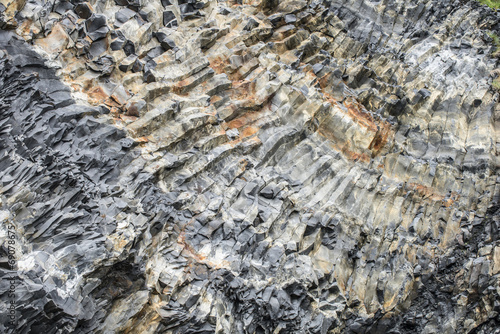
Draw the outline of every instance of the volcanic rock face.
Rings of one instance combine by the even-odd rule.
[[[490,86],[497,73],[491,31],[499,32],[500,15],[472,1],[432,0],[260,1],[130,0],[76,1],[1,1],[2,16],[0,38],[0,213],[1,333],[500,333],[500,229],[499,179],[500,110],[497,92]],[[8,326],[8,276],[16,278],[16,327]],[[10,271],[7,226],[15,226],[15,268]]]

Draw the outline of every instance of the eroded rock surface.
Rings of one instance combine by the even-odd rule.
[[[1,219],[16,226],[16,271],[9,271],[6,228],[2,227],[2,307],[0,331],[21,333],[500,333],[500,262],[499,93],[491,86],[498,73],[491,32],[499,33],[500,15],[473,1],[431,0],[273,1],[117,0],[85,1],[2,1],[0,31],[0,168]],[[7,276],[17,276],[17,328],[7,328]]]

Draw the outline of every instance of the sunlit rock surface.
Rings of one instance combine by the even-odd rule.
[[[499,74],[492,33],[500,34],[500,14],[473,1],[429,0],[262,1],[128,0],[81,1],[1,0],[0,9],[0,153],[1,328],[1,333],[202,333],[500,333],[500,179],[499,175],[500,109],[492,82]],[[7,327],[9,276],[16,276],[17,328]],[[16,227],[16,269],[11,271],[8,262],[8,221]]]

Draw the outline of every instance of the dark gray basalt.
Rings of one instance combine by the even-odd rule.
[[[261,1],[3,1],[0,27],[11,31],[0,31],[0,323],[1,333],[402,333],[500,333],[500,259],[499,94],[493,83],[499,74],[492,33],[500,34],[500,15],[474,1],[443,0]],[[17,328],[8,327],[9,277],[16,276]],[[15,270],[9,270],[7,225],[16,226]]]
[[[1,62],[0,89],[2,98],[1,119],[2,209],[6,209],[14,220],[19,238],[16,249],[17,254],[30,254],[27,268],[13,273],[7,270],[7,247],[2,248],[2,285],[5,292],[5,277],[15,274],[20,283],[16,288],[18,328],[12,331],[5,327],[8,321],[6,312],[2,312],[1,332],[6,333],[43,333],[72,332],[93,319],[98,320],[112,297],[107,293],[101,296],[88,285],[68,289],[67,285],[82,275],[88,283],[108,280],[113,275],[120,275],[114,268],[131,266],[128,253],[119,263],[106,263],[111,256],[106,237],[116,229],[116,221],[112,218],[119,212],[135,215],[142,199],[131,199],[126,197],[117,177],[121,168],[137,155],[130,147],[124,132],[97,118],[100,113],[99,109],[74,104],[68,88],[55,76],[54,71],[46,67],[42,59],[24,43],[10,33],[0,32],[0,47],[4,53]],[[136,289],[145,289],[137,281],[130,270],[126,270],[122,275],[132,275]],[[51,276],[55,269],[59,274]]]

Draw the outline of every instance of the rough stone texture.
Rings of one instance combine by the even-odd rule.
[[[1,280],[0,331],[11,333],[500,333],[500,179],[499,175],[500,123],[499,93],[490,86],[499,73],[490,32],[500,33],[500,15],[473,1],[444,0],[222,1],[167,0],[48,1],[3,1],[1,27],[13,32],[0,32],[0,218],[16,225],[18,266],[13,274],[7,268],[7,233],[2,223],[0,277],[16,274],[20,283],[17,289],[18,328],[6,328],[7,280]]]

